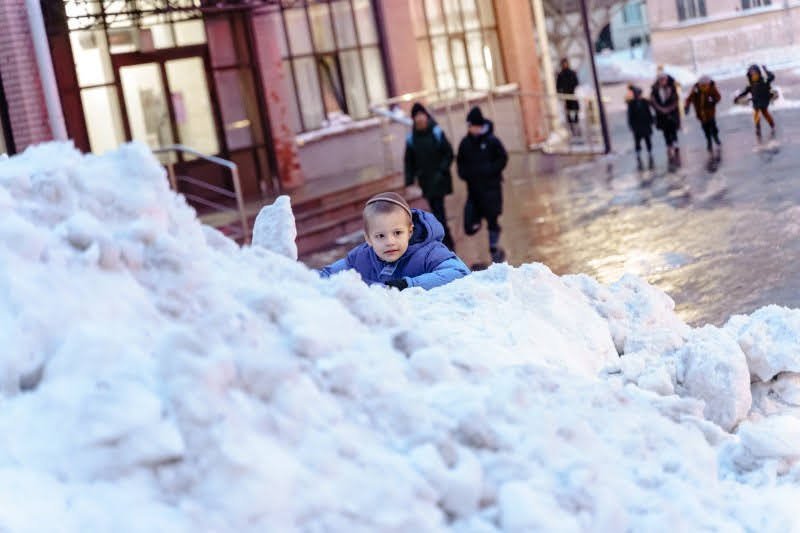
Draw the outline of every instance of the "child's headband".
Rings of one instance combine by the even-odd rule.
[[[399,200],[395,199],[391,197],[381,196],[377,196],[369,199],[366,203],[365,207],[377,202],[382,201],[391,203],[396,205],[400,207],[412,218],[412,214],[410,209],[407,204]]]

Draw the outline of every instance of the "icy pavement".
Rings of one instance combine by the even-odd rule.
[[[689,328],[675,313],[669,296],[631,274],[605,285],[587,276],[556,276],[543,264],[498,265],[428,292],[368,287],[351,271],[324,280],[293,259],[291,212],[285,199],[260,215],[253,247],[240,248],[217,232],[199,224],[192,209],[168,188],[165,172],[145,146],[132,144],[100,157],[82,155],[67,145],[39,146],[0,164],[0,531],[19,532],[343,532],[730,531],[800,531],[796,508],[800,489],[800,312],[772,306],[731,320],[725,327]]]
[[[749,110],[730,104],[734,96],[744,85],[744,76],[719,83],[723,98],[717,113],[723,146],[720,164],[710,165],[699,123],[693,114],[685,118],[680,138],[683,166],[671,170],[667,164],[663,139],[659,131],[654,132],[654,170],[638,170],[624,113],[616,112],[609,114],[614,154],[592,161],[560,156],[514,155],[505,174],[505,210],[501,220],[504,242],[511,265],[539,260],[558,274],[585,273],[607,284],[628,272],[640,275],[675,299],[679,316],[693,324],[722,324],[732,313],[747,313],[771,303],[800,308],[800,188],[797,181],[800,164],[800,111],[794,107],[800,98],[800,72],[777,71],[777,81],[783,93],[773,112],[779,129],[776,142],[757,146]],[[485,230],[473,237],[465,237],[460,227],[460,212],[464,196],[463,183],[455,179],[456,194],[448,198],[448,213],[456,239],[457,252],[469,263],[489,261]],[[304,258],[311,263],[322,262],[344,252],[344,246],[320,256]],[[622,91],[612,86],[607,93],[621,99]],[[615,99],[611,107],[621,108]]]

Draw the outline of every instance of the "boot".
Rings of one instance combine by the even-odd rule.
[[[490,252],[493,263],[501,263],[506,259],[506,254],[504,250],[500,247],[493,247],[495,248],[490,248]]]

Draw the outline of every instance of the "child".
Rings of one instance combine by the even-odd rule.
[[[444,228],[431,213],[411,208],[401,195],[391,192],[375,195],[367,201],[363,213],[366,241],[349,252],[347,256],[322,269],[320,273],[323,278],[350,268],[356,270],[367,284],[381,284],[401,290],[410,287],[421,287],[427,290],[450,282],[471,273],[465,264],[442,243]]]
[[[630,98],[627,105],[628,124],[634,136],[637,160],[641,166],[640,154],[641,150],[641,141],[644,140],[647,150],[650,163],[652,164],[652,143],[651,139],[653,119],[649,101],[642,97],[642,89],[633,85],[629,85],[630,93]]]
[[[775,78],[774,74],[767,69],[765,65],[761,65],[766,75],[766,80],[764,79],[758,66],[754,64],[749,67],[747,71],[748,86],[733,100],[737,102],[747,94],[750,93],[752,102],[756,136],[761,138],[760,116],[763,114],[771,128],[771,133],[774,137],[775,129],[775,124],[773,118],[768,110],[772,97],[771,83]]]
[[[706,76],[701,76],[688,95],[684,104],[685,115],[689,113],[691,105],[694,105],[696,115],[701,124],[707,143],[707,151],[712,153],[712,139],[719,147],[721,144],[718,134],[718,129],[715,118],[715,109],[717,104],[721,98],[720,94],[713,80]]]
[[[404,159],[405,179],[406,186],[410,186],[416,180],[419,184],[432,212],[444,229],[443,243],[452,250],[454,245],[447,223],[445,207],[445,197],[453,192],[452,180],[450,168],[453,160],[453,150],[451,145],[443,131],[430,114],[420,103],[416,101],[411,110],[413,124],[412,131],[407,135]]]
[[[679,102],[675,80],[667,74],[662,72],[658,75],[656,83],[652,86],[650,102],[656,113],[656,128],[662,130],[667,148],[668,156],[677,160],[679,156],[679,150],[677,132],[680,128],[680,121]]]
[[[468,133],[460,143],[457,156],[457,169],[460,178],[468,183],[468,200],[474,213],[473,220],[479,228],[481,218],[486,218],[489,232],[489,248],[493,262],[502,262],[505,258],[505,251],[498,246],[501,229],[498,222],[498,218],[502,212],[502,172],[508,161],[508,155],[502,143],[493,133],[493,125],[491,121],[484,118],[479,107],[475,106],[467,115]]]

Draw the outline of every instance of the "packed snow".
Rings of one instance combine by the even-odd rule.
[[[640,84],[644,82],[654,83],[659,65],[651,59],[649,55],[638,49],[613,51],[606,50],[594,56],[599,81],[604,84],[625,83],[635,83]],[[690,69],[682,66],[666,64],[662,65],[665,72],[670,75],[683,86],[690,86],[697,81],[698,75]]]
[[[800,311],[771,306],[730,320],[724,327],[690,328],[675,315],[670,297],[633,275],[606,286],[584,275],[556,276],[544,264],[496,265],[433,291],[369,288],[351,271],[324,280],[296,260],[288,201],[283,199],[259,218],[252,246],[239,247],[217,231],[201,225],[183,198],[170,191],[164,170],[142,144],[131,144],[102,156],[82,155],[69,144],[46,144],[0,162],[0,334],[3,350],[0,394],[0,531],[65,531],[492,532],[569,531],[798,531],[800,522],[795,509],[800,493]]]

